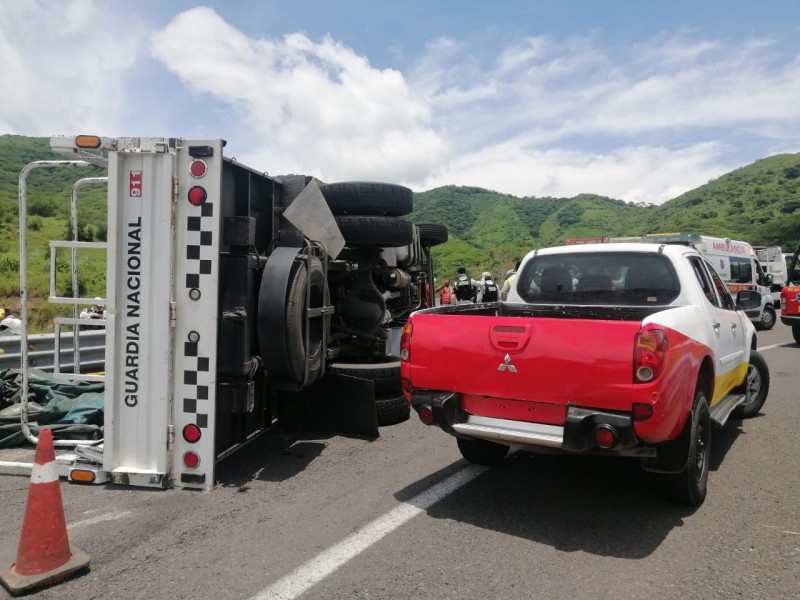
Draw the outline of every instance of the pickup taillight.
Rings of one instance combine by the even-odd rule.
[[[403,326],[400,343],[400,357],[402,361],[410,361],[411,341],[411,336],[413,329],[413,324],[408,320],[404,326]]]
[[[657,378],[664,366],[669,345],[668,339],[664,331],[653,329],[639,331],[636,335],[634,343],[634,383],[647,383]]]

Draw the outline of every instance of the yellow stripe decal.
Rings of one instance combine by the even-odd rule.
[[[749,364],[745,363],[717,376],[715,380],[715,389],[713,398],[711,402],[712,406],[718,402],[744,381]]]

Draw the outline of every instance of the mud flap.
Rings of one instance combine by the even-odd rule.
[[[291,415],[286,415],[292,424],[306,431],[322,431],[342,434],[361,435],[376,439],[379,435],[375,404],[374,383],[370,380],[334,373],[326,373],[322,378],[300,392],[292,395],[296,396],[288,402],[295,405],[287,408]],[[281,405],[288,401],[284,398]]]

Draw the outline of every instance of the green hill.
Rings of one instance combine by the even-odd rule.
[[[439,277],[452,276],[460,265],[468,268],[474,276],[487,269],[499,276],[532,248],[561,244],[567,239],[638,235],[656,232],[693,232],[745,240],[755,245],[779,245],[788,251],[800,243],[800,154],[784,154],[765,158],[733,171],[661,205],[640,205],[586,193],[572,198],[534,197],[521,198],[476,187],[444,186],[415,195],[415,208],[409,219],[418,222],[437,222],[449,226],[449,242],[433,249]],[[72,183],[78,177],[73,169],[36,169],[28,177],[28,208],[29,284],[32,301],[47,295],[49,264],[47,240],[69,237],[69,209]],[[0,304],[17,310],[19,282],[18,181],[22,167],[35,160],[65,159],[49,150],[47,138],[0,135]],[[105,240],[105,188],[97,185],[80,189],[80,240]],[[91,257],[81,268],[81,295],[90,296],[104,294],[102,265]],[[57,259],[58,293],[69,292],[69,256]],[[82,176],[103,176],[102,168],[92,167],[79,170]]]
[[[412,219],[416,221],[438,221],[450,226],[450,239],[447,244],[434,249],[434,258],[441,276],[452,274],[462,264],[474,273],[487,269],[500,275],[531,249],[564,243],[567,239],[629,236],[660,232],[692,232],[744,240],[754,245],[779,245],[788,251],[800,244],[800,154],[782,154],[762,159],[724,175],[659,206],[635,204],[599,196],[583,194],[572,198],[519,198],[478,188],[448,186],[417,194]]]

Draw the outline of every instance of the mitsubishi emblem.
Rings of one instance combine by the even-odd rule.
[[[503,362],[499,365],[497,370],[502,372],[507,370],[512,373],[516,373],[517,371],[515,366],[511,364],[511,356],[507,353],[504,358]]]

